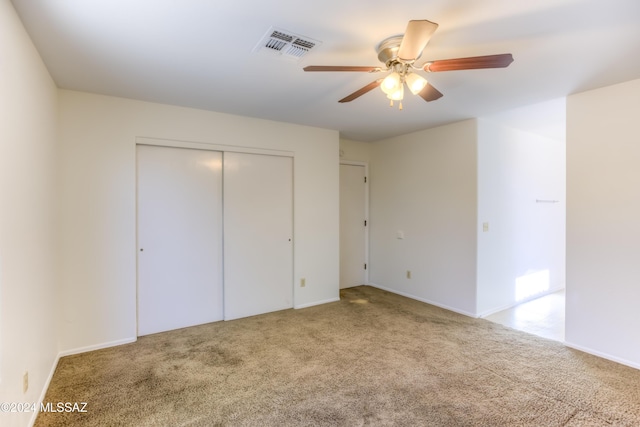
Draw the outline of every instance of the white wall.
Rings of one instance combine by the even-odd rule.
[[[344,139],[340,139],[340,161],[354,161],[358,162],[369,163],[371,156],[372,144],[368,142],[355,141]]]
[[[535,134],[506,126],[496,120],[478,119],[478,291],[477,313],[482,316],[510,307],[525,300],[516,296],[516,285],[521,284],[545,287],[547,292],[564,288],[565,280],[565,183],[566,165],[564,140],[554,140]],[[536,200],[555,200],[559,203],[536,203]],[[524,293],[531,297],[537,292],[529,286],[530,290]],[[483,231],[483,223],[488,223],[488,231]],[[519,111],[526,116],[527,111]]]
[[[370,284],[469,315],[476,315],[476,213],[477,201],[476,120],[469,120],[372,143],[370,177],[370,263]],[[398,230],[404,232],[404,239],[397,239]],[[406,270],[411,270],[412,279],[406,279]]]
[[[298,285],[300,277],[306,278],[306,288],[295,287],[294,307],[306,306],[337,299],[339,295],[339,189],[338,132],[177,107],[61,90],[61,178],[62,230],[61,297],[62,351],[70,352],[133,340],[136,335],[136,218],[135,146],[136,137],[144,137],[289,151],[294,152],[294,282]]]
[[[53,368],[58,353],[56,320],[55,221],[55,165],[57,105],[57,90],[9,1],[1,0],[0,5],[0,266],[0,402],[37,402]],[[0,413],[0,426],[26,426],[33,413]],[[26,370],[29,374],[29,390],[23,395],[23,375]]]
[[[566,341],[569,345],[640,368],[640,140],[638,132],[640,113],[640,79],[629,82],[573,95],[567,100],[567,250],[566,325]]]

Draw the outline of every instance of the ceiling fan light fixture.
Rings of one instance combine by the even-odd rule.
[[[371,91],[376,87],[380,87],[390,101],[390,107],[396,101],[402,101],[404,96],[404,83],[412,94],[420,96],[426,102],[434,101],[442,97],[442,93],[435,88],[424,78],[413,71],[421,69],[426,72],[435,72],[455,70],[467,70],[491,68],[506,68],[514,61],[511,53],[448,59],[427,62],[419,67],[415,66],[416,61],[420,58],[425,48],[438,26],[435,22],[424,20],[409,20],[405,34],[389,37],[381,42],[376,48],[379,59],[386,67],[358,66],[310,66],[304,67],[304,71],[336,71],[359,72],[388,72],[386,77],[378,79],[359,89],[338,102],[342,103],[352,101]],[[402,102],[398,108],[402,109]]]
[[[402,81],[401,77],[399,73],[394,71],[385,77],[381,84],[381,88],[384,93],[388,95],[395,92],[400,88],[402,88]]]
[[[387,98],[393,101],[402,101],[404,96],[404,87],[402,84],[395,90],[387,94]]]
[[[410,91],[415,95],[421,92],[427,85],[428,81],[419,75],[414,73],[411,73],[406,76],[405,80]]]

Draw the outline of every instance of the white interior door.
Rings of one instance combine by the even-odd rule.
[[[252,154],[224,152],[224,159],[224,313],[227,320],[289,308],[293,305],[293,265],[292,242],[293,200],[292,158]]]
[[[223,315],[222,256],[222,152],[139,145],[137,151],[138,193],[138,336],[221,320]]]
[[[366,252],[366,234],[365,230],[366,210],[366,198],[365,167],[360,165],[354,165],[340,164],[340,288],[346,288],[365,284],[366,280],[365,274]]]

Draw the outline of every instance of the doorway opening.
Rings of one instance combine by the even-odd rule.
[[[484,319],[518,330],[562,342],[564,341],[565,321],[565,288],[552,293],[527,301],[509,309],[498,312],[488,316]]]

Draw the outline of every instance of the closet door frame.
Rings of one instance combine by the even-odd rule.
[[[133,148],[135,154],[138,145],[146,145],[163,147],[193,149],[222,152],[224,162],[224,153],[229,152],[267,155],[273,156],[290,157],[292,160],[292,170],[293,188],[295,191],[295,157],[294,152],[290,151],[239,146],[199,142],[143,137],[137,137]],[[293,278],[296,266],[295,265],[295,197],[292,193],[292,205],[293,209],[292,216],[292,266],[291,277]],[[136,245],[135,249],[136,255],[136,308],[138,304],[138,268],[137,253],[140,243],[138,239],[138,213],[136,208],[136,237],[135,241]],[[292,280],[291,286],[293,299],[292,306],[296,308],[296,288]],[[136,331],[138,330],[137,319],[138,314],[136,309]],[[223,280],[223,293],[225,284]]]
[[[230,145],[210,143],[186,141],[145,137],[136,137],[136,145],[145,145],[162,146],[176,148],[187,148],[211,151],[230,152],[270,155],[289,157],[294,158],[295,163],[295,153],[291,151],[271,149],[267,149],[250,147]]]

